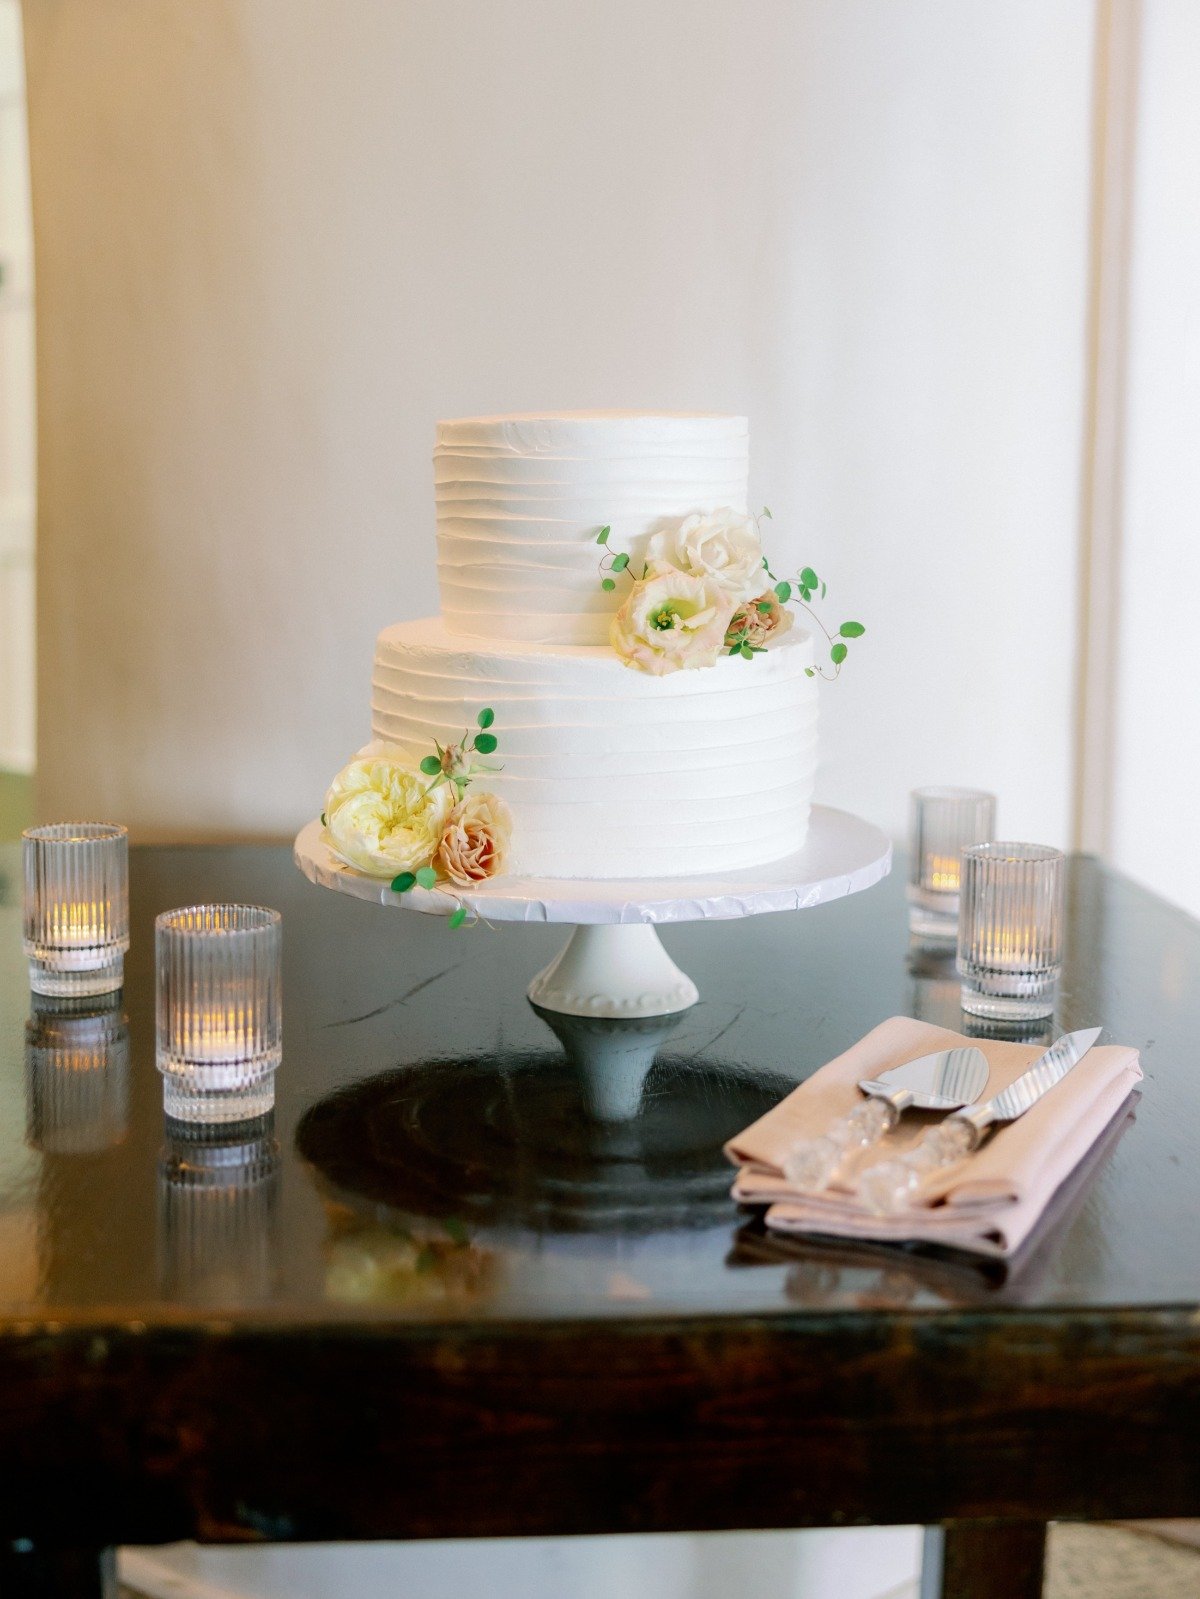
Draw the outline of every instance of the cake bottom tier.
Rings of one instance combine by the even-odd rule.
[[[514,840],[509,869],[514,875],[556,878],[649,878],[696,875],[761,865],[796,852],[805,841],[816,762],[818,680],[805,675],[814,662],[811,637],[796,630],[752,661],[723,655],[715,666],[655,677],[625,667],[608,646],[543,646],[498,640],[476,646],[449,632],[439,618],[389,626],[377,640],[372,687],[373,736],[402,747],[416,760],[474,727],[479,709],[491,707],[499,748],[489,762],[503,768],[477,783],[505,797],[514,817]]]

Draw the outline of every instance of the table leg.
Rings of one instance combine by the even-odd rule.
[[[920,1599],[1042,1599],[1047,1525],[1036,1522],[952,1522],[942,1526],[925,1528]]]
[[[83,1549],[40,1546],[21,1540],[0,1545],[0,1594],[5,1599],[117,1599],[115,1549]]]

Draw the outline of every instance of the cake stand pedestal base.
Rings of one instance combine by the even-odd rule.
[[[527,996],[541,1008],[575,1016],[639,1019],[673,1014],[693,1006],[700,996],[697,987],[668,955],[652,923],[575,925],[560,954],[531,981]]]

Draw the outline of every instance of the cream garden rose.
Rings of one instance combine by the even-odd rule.
[[[375,746],[349,763],[334,780],[325,799],[325,826],[333,850],[349,865],[371,876],[390,877],[426,866],[438,850],[454,800],[448,785],[431,788],[428,778],[415,769],[406,751],[390,746]]]
[[[613,648],[626,665],[654,675],[664,675],[680,669],[715,665],[733,610],[733,603],[719,586],[710,580],[667,567],[651,568],[644,579],[636,583],[612,621],[610,635]]]
[[[696,513],[687,517],[675,528],[660,529],[652,535],[647,548],[648,559],[652,564],[669,565],[691,576],[707,580],[717,587],[732,606],[736,606],[756,592],[763,580],[763,554],[757,522],[749,514],[724,507],[708,513]]]
[[[452,811],[447,820],[434,863],[439,873],[457,887],[468,888],[502,871],[511,841],[512,817],[507,804],[496,795],[487,792],[469,793]]]

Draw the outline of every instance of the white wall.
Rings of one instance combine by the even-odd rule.
[[[311,813],[329,775],[365,732],[370,646],[380,625],[434,607],[430,446],[435,417],[480,410],[609,405],[743,409],[751,416],[755,494],[772,505],[779,559],[805,555],[829,580],[833,608],[867,621],[870,635],[824,708],[822,796],[900,828],[906,791],[918,781],[976,781],[999,789],[1003,830],[1059,841],[1066,832],[1086,232],[1092,9],[1083,1],[705,0],[432,4],[430,0],[233,0],[219,7],[27,0],[40,311],[41,810],[89,806],[156,833],[286,832]]]
[[[0,0],[0,770],[25,772],[32,768],[34,743],[33,376],[32,249],[19,6],[16,0]]]
[[[1200,850],[1197,846],[1197,796],[1200,792],[1200,639],[1196,613],[1200,582],[1200,94],[1200,8],[1191,0],[1150,0],[1143,12],[1134,168],[1122,518],[1122,587],[1111,623],[1117,655],[1117,702],[1111,854],[1115,863],[1200,916]]]

